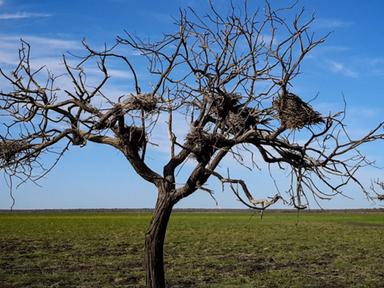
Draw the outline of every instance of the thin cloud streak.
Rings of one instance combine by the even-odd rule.
[[[316,28],[323,29],[330,29],[343,28],[347,28],[355,24],[351,21],[345,21],[340,19],[326,18],[319,18],[317,19],[316,19],[313,26]]]
[[[329,61],[329,67],[332,72],[341,74],[345,76],[353,78],[357,78],[358,77],[358,73],[355,71],[354,71],[347,67],[346,66],[345,64],[337,61]]]
[[[6,51],[14,53],[21,45],[21,40],[23,40],[30,44],[34,52],[40,52],[45,55],[47,54],[51,54],[50,51],[56,51],[57,49],[61,50],[75,50],[81,48],[81,44],[73,40],[70,40],[55,38],[42,37],[30,35],[22,35],[18,36],[10,35],[0,35],[0,52],[6,52]]]
[[[0,14],[0,20],[11,20],[22,19],[33,18],[50,17],[51,15],[52,14],[38,13],[20,12],[17,12],[13,13],[6,13]],[[2,5],[1,3],[0,6]]]

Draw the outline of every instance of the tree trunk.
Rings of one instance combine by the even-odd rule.
[[[146,276],[146,286],[149,288],[165,288],[165,278],[163,256],[163,248],[167,226],[172,210],[174,204],[171,200],[168,194],[161,191],[159,191],[159,195],[150,225],[145,237],[145,254]]]

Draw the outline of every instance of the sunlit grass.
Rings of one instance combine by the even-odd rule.
[[[167,278],[171,287],[383,287],[384,279],[384,213],[303,213],[298,216],[294,213],[267,213],[262,222],[258,217],[248,213],[178,213],[173,214],[166,239],[165,256]],[[143,254],[143,237],[150,218],[148,213],[131,213],[78,212],[74,213],[0,213],[0,287],[144,287]]]

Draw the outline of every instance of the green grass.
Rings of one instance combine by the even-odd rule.
[[[384,287],[384,213],[303,213],[298,217],[293,213],[266,213],[262,222],[257,216],[246,213],[178,213],[172,215],[167,235],[165,251],[166,270],[168,282],[171,287],[353,287]],[[143,254],[143,237],[150,218],[148,213],[128,213],[82,212],[62,213],[0,213],[0,287],[144,287]]]

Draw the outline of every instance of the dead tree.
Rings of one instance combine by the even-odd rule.
[[[80,59],[63,57],[64,76],[58,78],[50,73],[44,78],[45,68],[34,69],[30,62],[30,46],[23,41],[19,53],[19,61],[11,72],[1,70],[2,81],[9,83],[9,87],[0,92],[0,107],[1,111],[0,168],[10,175],[35,181],[42,174],[49,172],[51,166],[46,166],[42,156],[55,152],[58,160],[71,145],[85,146],[90,142],[109,145],[121,152],[138,175],[156,187],[158,197],[151,222],[145,236],[146,287],[165,287],[163,260],[163,247],[168,221],[175,204],[200,189],[212,192],[204,186],[211,176],[231,188],[237,198],[248,207],[263,210],[279,199],[281,194],[259,206],[261,202],[253,197],[244,180],[221,175],[217,168],[225,157],[232,157],[245,166],[244,157],[258,153],[268,165],[274,165],[291,172],[291,188],[287,199],[295,208],[302,209],[307,205],[306,197],[311,194],[317,198],[328,198],[343,192],[343,187],[351,182],[366,190],[355,176],[359,168],[372,164],[357,150],[361,144],[383,139],[383,122],[359,139],[350,139],[343,123],[343,112],[330,115],[321,115],[305,102],[307,95],[297,95],[292,81],[301,74],[301,62],[310,51],[325,41],[327,36],[317,37],[309,30],[314,18],[305,19],[302,9],[292,18],[294,7],[273,10],[267,2],[263,9],[251,12],[245,5],[239,14],[234,6],[227,16],[220,15],[212,4],[209,14],[203,17],[190,10],[180,12],[176,33],[165,35],[163,41],[147,43],[128,33],[118,38],[114,46],[100,50],[93,49],[84,42],[84,54]],[[148,147],[154,143],[152,130],[164,123],[164,114],[167,120],[170,150],[169,161],[165,164],[161,173],[155,171],[147,162]],[[132,89],[126,94],[114,100],[105,88],[110,78],[108,64],[109,60],[122,62],[132,75]],[[122,53],[127,46],[147,58],[151,85],[138,78],[133,60]],[[185,183],[178,183],[176,172],[187,161],[192,161],[194,167]],[[91,63],[96,63],[100,73],[98,83],[87,83],[86,72]],[[173,122],[185,120],[186,135],[177,135]],[[64,79],[72,85],[70,89],[60,88]]]

